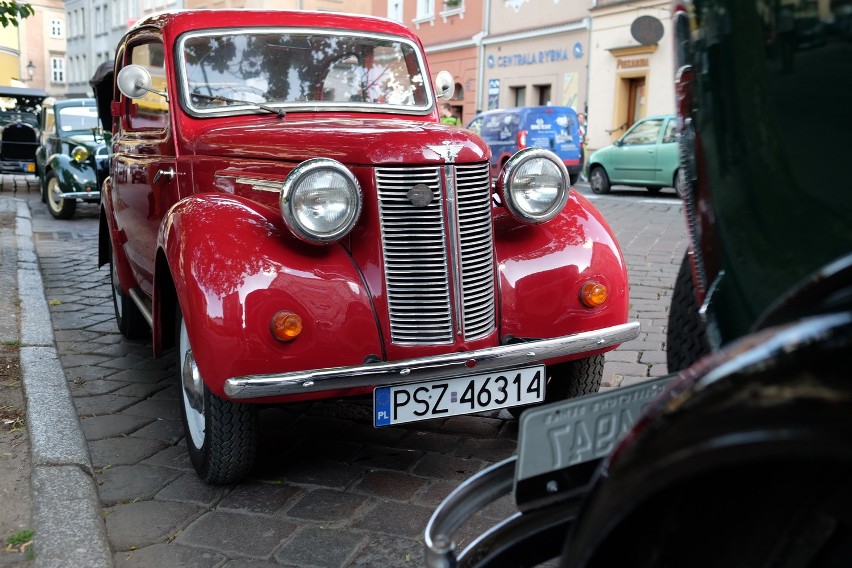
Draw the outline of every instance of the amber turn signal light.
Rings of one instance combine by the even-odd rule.
[[[598,282],[592,281],[588,281],[582,287],[580,293],[581,302],[586,306],[592,308],[597,307],[605,303],[608,297],[608,292],[606,286]]]
[[[302,321],[300,316],[293,312],[288,310],[284,310],[276,313],[273,317],[271,323],[271,332],[276,339],[285,342],[293,341],[303,330]]]

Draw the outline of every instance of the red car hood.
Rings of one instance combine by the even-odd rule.
[[[217,126],[196,134],[190,144],[194,155],[238,156],[242,158],[300,162],[308,158],[323,157],[332,158],[349,165],[444,163],[448,161],[440,152],[445,153],[444,147],[449,146],[458,163],[483,161],[490,156],[488,147],[478,136],[467,130],[436,123],[401,120],[371,119],[286,119],[271,119],[261,124]]]

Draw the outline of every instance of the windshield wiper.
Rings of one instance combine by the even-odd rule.
[[[219,101],[234,104],[244,104],[251,105],[255,107],[276,114],[279,118],[283,118],[287,115],[282,109],[269,106],[263,103],[234,99],[226,97],[214,95],[209,95],[198,93],[191,93],[191,97],[197,97],[212,101]]]

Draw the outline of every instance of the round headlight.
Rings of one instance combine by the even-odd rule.
[[[81,146],[77,146],[72,150],[71,155],[74,160],[79,163],[85,161],[89,156],[89,152],[85,147]]]
[[[285,221],[292,232],[299,238],[307,242],[321,244],[333,242],[345,236],[352,228],[357,221],[360,214],[362,201],[361,191],[357,181],[350,171],[342,164],[333,160],[322,158],[314,158],[301,163],[290,174],[285,181],[279,200],[280,208]]]
[[[518,152],[507,161],[498,180],[499,191],[510,214],[518,220],[527,223],[542,223],[552,219],[561,212],[567,202],[570,185],[570,178],[564,163],[552,152],[538,148],[528,148]]]

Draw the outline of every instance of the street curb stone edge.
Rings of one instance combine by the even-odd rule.
[[[45,294],[34,243],[30,208],[24,200],[14,199],[17,206],[16,218],[18,295],[20,300],[20,358],[29,437],[31,446],[33,523],[35,530],[36,565],[40,568],[63,568],[69,566],[88,566],[92,568],[111,568],[114,564],[104,525],[88,448],[57,352],[49,309]]]

